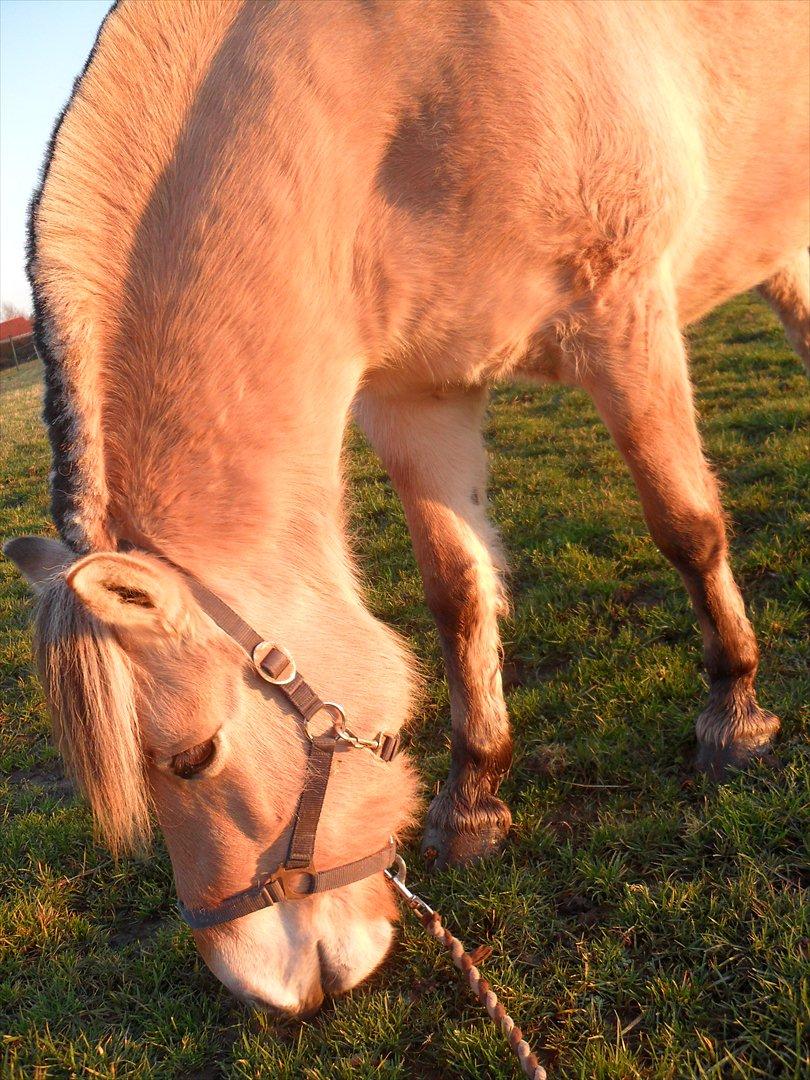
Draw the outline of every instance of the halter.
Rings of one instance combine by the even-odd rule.
[[[347,729],[344,711],[337,703],[323,701],[298,672],[294,659],[284,648],[263,638],[228,605],[186,570],[153,549],[149,554],[157,554],[181,573],[202,610],[245,652],[254,671],[286,698],[301,718],[309,743],[309,751],[303,788],[296,809],[292,833],[285,860],[256,885],[237,893],[210,907],[190,908],[178,900],[179,913],[192,929],[199,930],[230,922],[277,903],[297,900],[345,886],[390,868],[397,860],[396,840],[392,836],[385,847],[356,861],[325,870],[316,870],[312,864],[317,830],[330,777],[334,752],[339,744],[372,752],[384,762],[391,762],[401,749],[400,736],[381,732],[373,739],[360,738]],[[323,733],[314,733],[311,724],[323,712],[329,717],[330,729]],[[123,550],[134,550],[134,545],[122,545]]]
[[[319,872],[312,865],[316,834],[330,776],[333,756],[339,742],[372,752],[388,763],[401,751],[400,736],[381,732],[372,740],[360,738],[347,729],[343,707],[323,700],[299,674],[293,657],[282,647],[264,639],[229,606],[191,574],[154,548],[149,553],[157,555],[182,574],[202,610],[243,649],[257,675],[272,685],[288,700],[302,720],[310,746],[303,789],[299,798],[286,859],[262,881],[210,907],[191,909],[178,900],[179,913],[192,929],[199,930],[231,922],[263,908],[336,889],[382,872],[408,907],[414,911],[430,934],[444,945],[467,980],[472,991],[507,1038],[528,1080],[546,1080],[546,1073],[516,1025],[476,966],[493,951],[488,947],[480,947],[469,954],[459,939],[443,926],[440,915],[405,884],[406,868],[393,836],[384,848],[356,861]],[[314,718],[321,712],[328,713],[332,729],[324,734],[314,734],[309,727]],[[125,540],[118,545],[124,551],[137,550],[134,545]]]

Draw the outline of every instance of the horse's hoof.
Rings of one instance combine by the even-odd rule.
[[[426,828],[421,847],[422,853],[430,869],[437,871],[450,867],[465,866],[498,853],[501,849],[511,827],[512,819],[508,806],[495,796],[489,795],[478,805],[463,812],[454,807],[451,800],[440,794],[434,800],[428,812]]]
[[[744,770],[756,760],[768,757],[774,740],[780,730],[780,722],[777,716],[758,705],[752,686],[740,679],[726,684],[719,684],[712,687],[706,707],[695,722],[698,739],[698,751],[695,763],[696,769],[716,782],[723,782],[731,772]]]
[[[699,744],[695,764],[696,770],[703,773],[714,782],[722,783],[729,779],[731,774],[736,771],[743,771],[756,761],[771,759],[772,742],[768,740],[758,745],[737,742],[721,747],[703,743]]]

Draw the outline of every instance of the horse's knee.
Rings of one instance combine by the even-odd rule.
[[[680,572],[686,575],[703,574],[717,567],[725,557],[727,549],[725,527],[720,509],[692,509],[682,509],[668,515],[668,521],[655,520],[651,523],[654,537],[661,551]]]
[[[452,639],[469,632],[480,620],[480,595],[481,589],[478,568],[461,549],[456,549],[449,551],[444,551],[431,568],[423,576],[425,597],[440,633],[443,637]]]

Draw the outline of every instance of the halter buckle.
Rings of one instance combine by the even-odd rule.
[[[285,901],[304,899],[314,893],[317,882],[317,873],[312,866],[300,868],[291,868],[281,867],[262,885],[261,894],[268,906]]]
[[[272,642],[265,640],[256,645],[253,650],[251,656],[254,667],[262,679],[274,685],[285,686],[291,684],[298,674],[294,658],[282,647]],[[272,669],[266,659],[272,653],[277,653],[280,664]]]
[[[367,739],[356,735],[345,727],[337,732],[337,738],[354,748],[361,748],[369,750],[376,755],[383,761],[390,762],[399,752],[401,740],[399,735],[392,735],[385,732],[380,732],[372,739]]]

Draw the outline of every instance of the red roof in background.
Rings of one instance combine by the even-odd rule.
[[[5,321],[0,324],[0,341],[3,341],[20,336],[31,334],[33,329],[31,320],[20,316]]]

